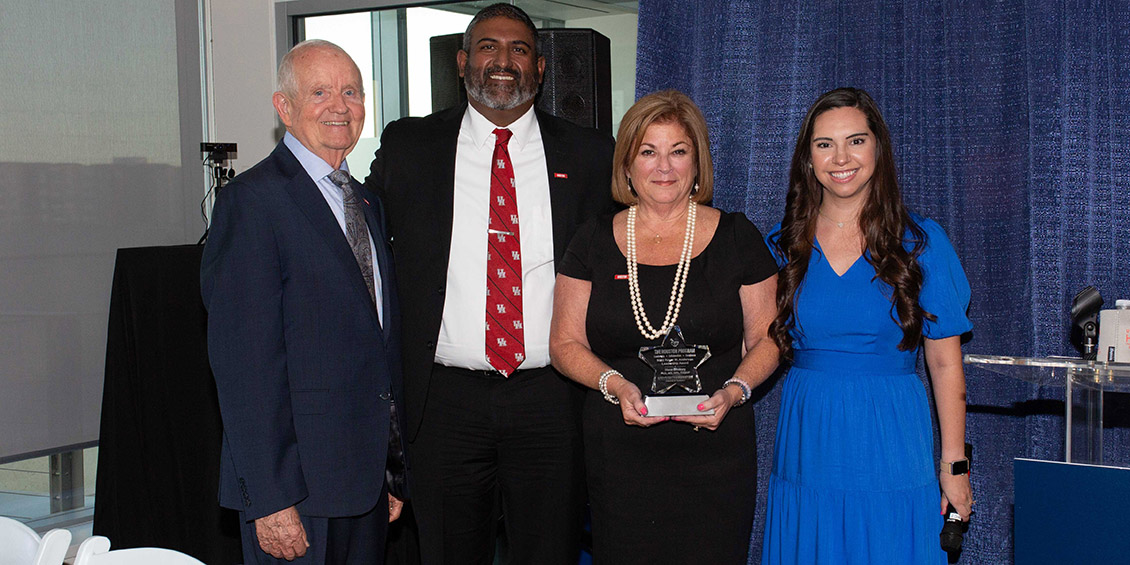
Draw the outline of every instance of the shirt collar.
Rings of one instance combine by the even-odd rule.
[[[302,166],[311,179],[317,182],[326,177],[335,170],[332,166],[316,155],[307,148],[295,137],[289,131],[284,134],[283,142],[296,158]],[[340,168],[348,172],[347,161],[343,160]]]
[[[480,113],[472,106],[468,104],[461,129],[468,134],[476,145],[482,147],[489,142],[493,147],[494,139],[493,131],[499,127]],[[527,144],[540,139],[540,131],[533,106],[529,110],[505,128],[511,131],[512,135],[509,145],[516,144],[519,150],[526,146]]]

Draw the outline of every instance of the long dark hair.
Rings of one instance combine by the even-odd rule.
[[[904,351],[915,349],[922,337],[922,319],[935,320],[934,316],[923,309],[918,300],[923,280],[922,272],[917,260],[925,245],[923,231],[911,218],[902,200],[898,184],[889,130],[874,100],[863,89],[841,88],[822,94],[807,111],[798,136],[790,168],[790,178],[784,217],[780,231],[771,241],[787,263],[779,273],[777,295],[778,314],[770,327],[770,334],[786,360],[792,357],[792,330],[796,327],[795,308],[796,297],[806,275],[813,248],[817,221],[823,197],[823,189],[812,169],[811,141],[816,118],[828,110],[843,107],[857,108],[865,115],[868,125],[876,140],[876,163],[867,197],[859,216],[859,224],[866,243],[865,259],[875,269],[876,277],[891,288],[892,309],[904,334],[897,348]],[[903,242],[913,243],[909,252]]]

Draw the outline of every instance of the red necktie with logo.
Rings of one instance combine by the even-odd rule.
[[[507,377],[512,374],[524,360],[524,336],[522,312],[522,276],[518,213],[513,169],[508,149],[508,142],[512,134],[509,129],[495,129],[495,147],[491,166],[490,211],[488,226],[486,326],[486,357],[491,366]]]

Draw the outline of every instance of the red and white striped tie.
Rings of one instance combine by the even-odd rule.
[[[486,354],[488,362],[502,374],[508,376],[515,371],[525,358],[522,307],[522,275],[518,212],[513,168],[508,149],[508,142],[512,134],[509,129],[494,129],[496,140],[491,167],[490,214],[488,225],[486,325]]]

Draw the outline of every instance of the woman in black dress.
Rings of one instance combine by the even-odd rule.
[[[766,332],[775,312],[776,265],[755,226],[740,213],[723,213],[704,204],[711,199],[713,175],[706,125],[699,108],[682,92],[664,91],[641,98],[623,117],[614,154],[613,197],[630,208],[583,225],[569,247],[557,278],[550,348],[554,367],[589,388],[584,407],[584,436],[596,563],[746,563],[755,502],[756,456],[753,410],[742,404],[777,365],[777,348]],[[643,395],[652,393],[653,369],[639,358],[641,346],[658,346],[675,326],[688,344],[709,346],[710,357],[697,368],[703,394],[709,397],[692,409],[713,415],[649,416]]]

